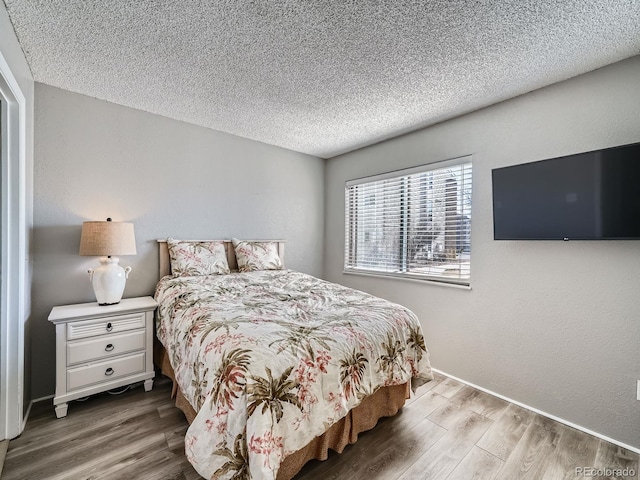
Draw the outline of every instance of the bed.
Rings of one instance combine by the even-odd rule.
[[[155,295],[157,301],[155,361],[163,373],[173,380],[177,406],[182,409],[190,424],[185,437],[185,454],[198,473],[206,478],[227,479],[291,479],[309,459],[326,460],[329,448],[341,452],[345,446],[356,441],[358,433],[373,428],[380,418],[397,414],[411,390],[433,379],[419,322],[413,313],[401,306],[370,295],[284,268],[284,243],[279,241],[243,242],[253,249],[268,245],[272,259],[252,264],[231,241],[183,241],[186,246],[216,243],[218,258],[225,257],[213,270],[200,271],[191,264],[170,276],[175,255],[169,256],[168,242],[160,241],[160,278]]]

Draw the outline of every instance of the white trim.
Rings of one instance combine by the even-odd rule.
[[[23,431],[26,426],[31,410],[34,404],[34,400],[30,400],[29,404],[23,417],[22,422],[21,428]]]
[[[389,179],[394,179],[418,173],[422,173],[426,170],[431,170],[445,168],[450,166],[473,162],[472,161],[472,154],[459,157],[430,163],[404,169],[397,170],[375,175],[346,181],[344,186],[347,188],[355,185]]]
[[[0,95],[2,102],[2,126],[3,138],[1,154],[2,181],[0,256],[1,260],[2,276],[0,283],[0,440],[12,438],[20,434],[23,428],[24,376],[24,339],[26,275],[26,190],[26,100],[5,58],[0,51]]]
[[[551,414],[545,412],[533,407],[500,394],[494,392],[462,379],[446,373],[436,368],[432,368],[433,371],[486,393],[526,409],[545,417],[581,431],[590,435],[594,436],[603,440],[619,446],[634,453],[640,454],[640,448],[634,447],[604,435]]]
[[[54,394],[52,394],[45,396],[41,397],[31,400],[30,405],[30,406],[36,403],[43,402],[41,401],[51,400],[54,398]]]
[[[449,281],[442,281],[435,279],[438,277],[429,277],[408,273],[401,273],[397,274],[386,272],[378,272],[360,269],[343,269],[343,274],[348,275],[356,275],[374,277],[381,277],[402,280],[446,287],[451,287],[464,290],[470,290],[472,289],[471,285]]]
[[[51,395],[49,395],[37,398],[30,401],[22,422],[22,430],[24,430],[33,406],[37,403],[42,401],[51,400],[55,397],[52,393]]]

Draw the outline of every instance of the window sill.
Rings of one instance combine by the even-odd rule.
[[[343,270],[343,274],[350,275],[365,276],[407,281],[446,287],[450,287],[465,290],[472,290],[471,286],[463,284],[436,280],[431,278],[427,278],[416,275],[404,274],[396,274],[384,272],[380,272],[357,270]]]

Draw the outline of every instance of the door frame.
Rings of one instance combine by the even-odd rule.
[[[2,268],[0,282],[0,440],[13,438],[20,434],[23,428],[24,392],[24,344],[26,285],[26,277],[28,257],[26,243],[26,102],[25,97],[4,57],[0,51],[0,70],[1,130],[2,140],[0,148],[2,194],[0,201],[0,259]]]

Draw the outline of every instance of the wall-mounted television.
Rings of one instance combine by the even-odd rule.
[[[492,169],[494,236],[495,240],[573,240],[640,239],[640,143],[632,144],[501,168]]]

